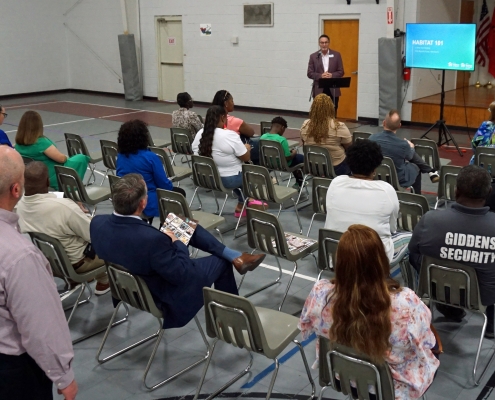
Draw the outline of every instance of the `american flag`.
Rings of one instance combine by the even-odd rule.
[[[480,20],[477,32],[476,45],[476,63],[484,67],[486,65],[486,61],[488,57],[488,39],[490,28],[490,20],[488,8],[485,0],[483,0],[483,4],[481,9]]]

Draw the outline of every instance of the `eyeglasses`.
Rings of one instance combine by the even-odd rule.
[[[9,115],[6,113],[2,113],[4,112],[0,113],[1,114],[3,114],[5,118]]]

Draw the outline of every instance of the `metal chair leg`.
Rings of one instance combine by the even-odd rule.
[[[217,232],[220,238],[221,243],[224,244],[224,241],[223,236],[221,232],[218,228],[213,229]]]
[[[304,350],[300,342],[295,339],[292,341],[298,346],[307,374],[312,387],[312,393],[310,397],[309,396],[309,400],[313,399],[315,396],[316,389],[314,381],[311,375],[311,373],[305,354]]]
[[[281,311],[283,304],[284,303],[291,285],[296,273],[298,265],[297,266],[297,262],[294,262],[294,269],[288,284],[284,295],[282,301],[279,306],[278,311]]]
[[[272,391],[277,377],[279,368],[279,362],[277,358],[275,358],[275,368],[272,374],[272,378],[267,392],[266,399],[267,400],[269,400],[271,396]]]
[[[296,215],[299,225],[300,229],[299,234],[302,234],[303,230],[299,215],[297,207],[297,205],[296,200],[295,202],[293,198],[290,199],[294,202],[294,207]]]
[[[483,370],[478,380],[476,380],[476,371],[478,364],[482,343],[486,329],[487,323],[487,318],[485,314],[480,312],[479,313],[483,315],[484,319],[483,327],[482,328],[480,340],[479,342],[475,360],[473,371],[473,377],[474,383],[477,387],[478,386],[495,355],[495,350],[492,350],[492,354],[487,364]]]
[[[250,356],[250,360],[247,366],[243,370],[224,385],[213,393],[208,396],[205,400],[210,400],[216,397],[237,381],[249,372],[252,366],[253,362],[253,357],[250,351],[246,349]],[[198,398],[205,379],[208,367],[212,357],[215,346],[219,339],[215,339],[214,343],[212,345],[210,355],[206,364],[199,384],[195,395],[193,400],[197,400]]]
[[[320,393],[318,399],[319,400],[321,400],[325,391],[330,388],[332,387],[330,386],[325,386],[321,388]]]
[[[96,179],[95,173],[96,165],[91,163],[89,163],[88,166],[88,168],[90,171],[91,172],[87,182],[85,186],[89,186],[95,183]],[[91,180],[92,177],[92,182],[90,182]]]
[[[243,296],[243,297],[247,298],[268,288],[280,282],[283,274],[281,266],[279,261],[277,257],[274,259],[276,259],[278,266],[279,270],[279,274],[277,278],[273,281]],[[243,276],[240,283],[238,287],[238,291],[239,290],[243,282],[246,275],[243,275]]]
[[[189,204],[189,207],[191,207],[195,197],[199,188],[200,187],[196,187],[195,192],[194,190],[193,197],[192,196],[191,200]],[[193,211],[201,210],[202,208],[202,202],[201,202],[199,194],[198,195],[198,200],[200,205],[199,208],[198,208]]]
[[[67,321],[67,324],[70,324],[70,322],[73,316],[75,311],[80,304],[85,304],[82,302],[80,302],[81,296],[83,295],[85,288],[86,290],[87,287],[90,292],[90,296],[85,300],[89,301],[89,297],[90,299],[92,293],[91,290],[87,284],[88,283],[84,283],[81,285],[81,289],[79,294],[74,305]]]
[[[314,219],[317,214],[318,213],[313,213],[313,215],[311,219],[307,234],[306,236],[309,237],[310,232],[314,221]]]
[[[246,198],[243,204],[239,218],[238,218],[236,226],[234,230],[234,239],[236,239],[242,235],[237,236],[237,231],[240,224],[240,221],[242,217],[242,215],[247,205],[248,198]]]

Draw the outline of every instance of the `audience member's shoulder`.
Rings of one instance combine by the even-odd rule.
[[[321,279],[317,281],[313,287],[313,292],[317,293],[317,294],[326,296],[334,291],[334,289],[335,285],[330,281],[326,279]]]
[[[414,291],[407,287],[401,287],[399,291],[391,293],[391,298],[393,306],[399,306],[402,308],[414,308],[418,306],[422,306],[423,304],[421,300]]]

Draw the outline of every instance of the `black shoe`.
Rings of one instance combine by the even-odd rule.
[[[447,319],[454,322],[460,323],[466,315],[466,314],[465,310],[458,308],[442,304],[436,304],[436,309]]]
[[[486,330],[484,336],[485,338],[490,339],[494,339],[495,337],[495,333],[492,331],[490,331]]]

